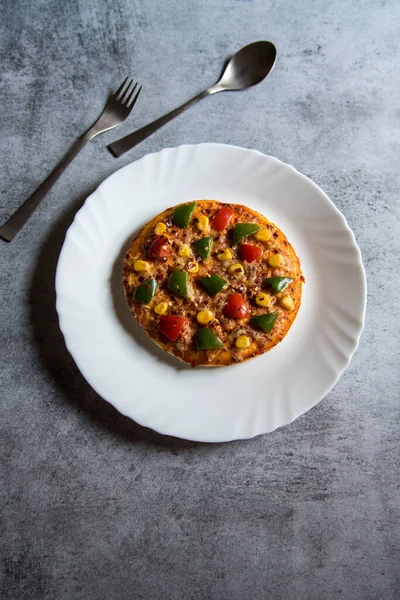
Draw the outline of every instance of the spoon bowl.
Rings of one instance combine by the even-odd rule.
[[[216,84],[210,88],[210,92],[215,87],[220,88],[216,91],[239,91],[253,86],[263,81],[272,69],[276,61],[276,48],[270,41],[258,41],[244,47],[232,56],[225,68],[222,75]]]

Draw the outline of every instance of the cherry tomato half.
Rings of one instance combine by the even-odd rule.
[[[219,209],[215,215],[212,222],[212,226],[218,231],[223,231],[227,226],[231,218],[234,213],[232,209],[226,206]]]
[[[235,293],[228,296],[226,303],[223,309],[225,316],[232,318],[241,319],[247,317],[249,313],[249,308],[247,303],[243,297],[239,293]]]
[[[176,341],[182,331],[184,327],[187,322],[186,318],[174,315],[165,315],[160,317],[158,328],[168,339],[172,341]]]
[[[262,254],[262,249],[258,247],[251,244],[241,244],[239,247],[239,252],[241,259],[249,263],[251,263],[256,260],[260,258]]]
[[[162,258],[170,256],[171,250],[168,238],[162,235],[156,237],[149,248],[148,255],[151,258]]]

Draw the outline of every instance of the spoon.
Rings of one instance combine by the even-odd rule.
[[[258,41],[244,47],[230,58],[220,78],[216,83],[177,108],[166,114],[158,119],[109,145],[108,148],[115,157],[120,156],[141,142],[165,124],[205,97],[223,91],[235,91],[242,90],[260,83],[269,73],[273,68],[276,58],[276,47],[269,41]]]

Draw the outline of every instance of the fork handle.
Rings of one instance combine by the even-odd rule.
[[[42,184],[36,190],[16,211],[0,229],[0,237],[6,241],[11,242],[15,236],[21,229],[59,178],[69,165],[90,139],[94,136],[90,130],[74,143],[67,153]]]
[[[183,112],[207,96],[218,91],[215,86],[214,86],[203,91],[185,103],[147,125],[116,141],[108,146],[108,148],[115,157],[119,157],[141,142],[164,125]]]

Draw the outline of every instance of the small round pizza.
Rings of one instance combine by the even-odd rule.
[[[222,203],[214,200],[191,201],[164,211],[144,226],[134,239],[124,260],[123,281],[127,301],[134,316],[153,341],[166,351],[192,366],[224,366],[242,362],[268,351],[281,341],[289,330],[300,308],[303,278],[298,257],[282,231],[264,216],[243,205]]]

